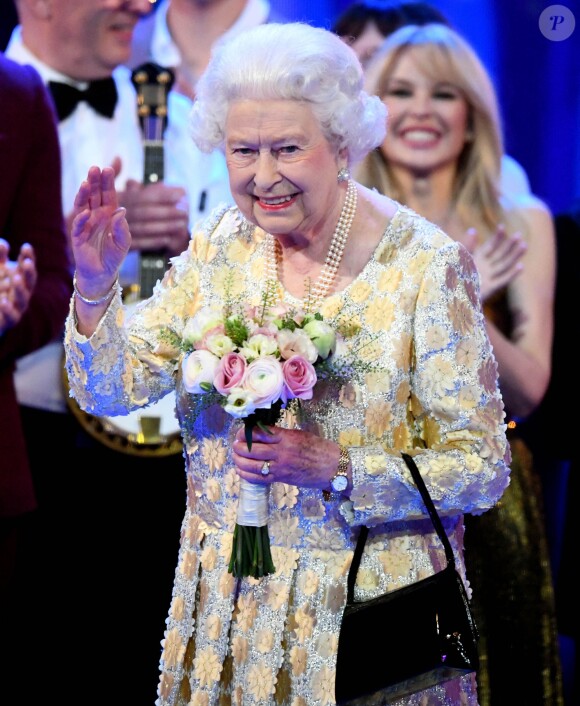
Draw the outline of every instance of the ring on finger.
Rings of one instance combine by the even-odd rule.
[[[267,476],[270,472],[270,461],[268,460],[263,463],[263,464],[260,471],[263,476]]]

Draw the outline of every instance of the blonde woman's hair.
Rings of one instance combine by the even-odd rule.
[[[462,93],[468,105],[468,139],[460,156],[453,194],[455,207],[459,215],[469,222],[474,212],[488,228],[494,229],[504,216],[500,201],[499,184],[503,144],[501,122],[496,94],[489,75],[473,49],[456,31],[442,24],[429,24],[421,26],[405,26],[386,38],[367,70],[364,86],[369,93],[382,97],[386,93],[388,82],[400,57],[409,49],[419,48],[423,69],[433,79],[452,84]],[[362,161],[356,175],[362,183],[400,201],[401,197],[393,180],[390,167],[378,147]]]

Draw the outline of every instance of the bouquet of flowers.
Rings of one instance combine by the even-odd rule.
[[[290,399],[305,400],[313,398],[313,389],[319,376],[331,376],[330,362],[339,341],[339,336],[323,319],[322,315],[294,311],[282,304],[272,305],[267,291],[260,307],[244,306],[236,314],[230,309],[202,308],[187,324],[183,335],[185,345],[190,351],[184,358],[182,364],[183,381],[187,392],[215,396],[230,415],[244,420],[246,443],[251,450],[252,430],[256,425],[268,432],[267,425],[275,425]],[[274,573],[267,525],[269,485],[250,484],[242,478],[240,486],[240,499],[229,570],[235,577],[250,576],[256,578]]]

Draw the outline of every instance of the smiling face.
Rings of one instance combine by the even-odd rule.
[[[149,0],[53,0],[50,4],[39,4],[29,22],[23,21],[23,35],[25,43],[43,60],[58,71],[79,80],[88,80],[107,76],[119,65],[128,61],[130,54],[134,28],[139,19],[151,11]]]
[[[338,156],[333,146],[326,138],[309,104],[291,100],[237,100],[230,105],[225,128],[225,149],[232,195],[244,216],[271,234],[295,234],[311,239],[319,233],[326,235],[333,232],[342,204],[342,192],[337,180],[338,169],[346,165],[346,160]]]
[[[424,176],[436,170],[456,164],[466,143],[469,112],[467,101],[458,87],[447,80],[433,77],[434,72],[427,53],[419,47],[413,47],[404,51],[395,64],[381,96],[388,109],[388,128],[386,137],[380,149],[391,166],[409,170],[414,174]]]

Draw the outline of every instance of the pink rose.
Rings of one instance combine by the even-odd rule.
[[[247,367],[246,361],[244,357],[234,352],[230,352],[223,356],[217,369],[214,381],[214,385],[218,392],[223,395],[227,396],[233,388],[240,387]]]
[[[271,404],[280,398],[284,389],[284,379],[282,371],[282,367],[278,360],[273,356],[263,356],[256,359],[248,365],[243,381],[242,387],[251,394],[256,408],[270,408]]]
[[[305,399],[311,399],[313,395],[312,391],[318,377],[312,364],[302,356],[296,355],[285,361],[282,368],[288,399],[296,398]]]

